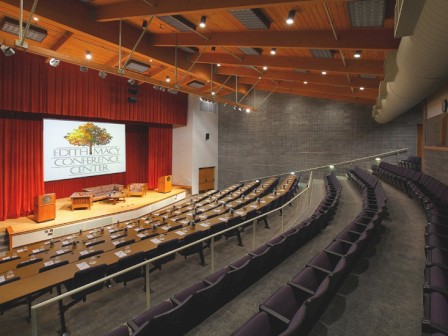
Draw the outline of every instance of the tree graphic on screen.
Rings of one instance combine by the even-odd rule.
[[[64,137],[71,145],[78,146],[89,146],[89,154],[92,155],[92,149],[94,145],[105,145],[109,143],[113,137],[109,134],[105,128],[101,128],[93,123],[89,122],[88,123],[81,125],[76,129],[69,133]]]

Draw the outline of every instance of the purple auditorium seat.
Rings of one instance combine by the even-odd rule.
[[[129,331],[127,326],[126,325],[122,325],[118,327],[105,334],[104,336],[129,336]]]
[[[427,251],[427,262],[426,260],[427,265],[436,265],[445,269],[448,269],[448,251],[438,248],[434,248]]]
[[[441,248],[448,249],[448,237],[443,236],[435,234],[432,234],[428,236],[426,240],[426,247],[424,248],[429,248],[429,249],[437,247]]]
[[[308,267],[312,267],[327,273],[330,275],[330,280],[331,288],[333,289],[339,286],[339,282],[342,276],[347,269],[346,261],[344,257],[337,256],[331,253],[323,251],[317,254],[307,265]]]
[[[422,328],[424,333],[439,332],[448,333],[448,299],[447,295],[436,291],[432,291],[425,295],[424,304],[424,317],[422,323]]]
[[[294,316],[305,303],[310,294],[288,285],[286,285],[279,289],[259,307],[260,311],[268,313],[273,320],[273,324],[276,330],[281,331],[285,330]]]
[[[153,318],[158,315],[168,311],[174,307],[173,303],[169,300],[165,300],[147,310],[141,314],[135,317],[131,320],[127,322],[129,327],[134,331],[138,329],[148,322],[150,323]]]
[[[299,227],[300,228],[292,228],[282,233],[282,236],[285,237],[284,248],[285,257],[286,256],[288,256],[299,248],[303,243],[303,229]]]
[[[432,289],[448,292],[448,279],[447,270],[445,270],[438,266],[430,266],[432,267],[427,267],[425,270],[425,287],[428,287]]]
[[[328,277],[328,273],[311,267],[306,267],[291,279],[293,280],[287,282],[291,285],[301,289],[309,293],[310,296],[314,294],[317,289],[326,277]]]
[[[354,261],[360,253],[360,250],[357,243],[351,244],[340,241],[333,241],[330,245],[325,248],[324,251],[337,255],[345,257],[347,266],[348,265],[349,267]]]
[[[269,246],[265,244],[259,247],[251,252],[249,252],[249,254],[252,258],[253,267],[252,280],[252,281],[256,281],[256,280],[270,270],[268,269],[267,263],[270,257],[270,246]]]
[[[262,311],[256,314],[251,318],[242,326],[236,331],[231,335],[236,336],[270,336],[279,335],[274,329],[272,322],[271,324],[271,319],[267,313]]]
[[[227,276],[228,276],[227,290],[231,297],[232,298],[239,294],[240,292],[248,286],[249,282],[250,274],[252,270],[252,258],[248,255],[246,255],[229,265],[231,269]]]

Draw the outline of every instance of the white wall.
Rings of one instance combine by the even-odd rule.
[[[218,112],[206,112],[200,111],[200,100],[198,96],[189,95],[188,106],[188,115],[187,126],[173,129],[173,180],[174,184],[192,185],[192,194],[198,193],[198,188],[199,168],[206,167],[215,167],[215,188],[217,188],[218,174]],[[206,140],[206,133],[209,133],[209,140]]]

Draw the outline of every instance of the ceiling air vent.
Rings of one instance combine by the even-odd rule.
[[[360,0],[356,1],[349,1],[348,3],[349,15],[352,27],[383,27],[384,25],[386,5],[385,4],[385,0]]]
[[[182,32],[188,32],[192,30],[196,30],[196,26],[192,23],[186,19],[179,15],[176,15],[172,16],[161,16],[157,18]]]
[[[19,21],[11,18],[5,17],[0,26],[0,30],[18,36],[19,34]],[[38,27],[34,25],[30,25],[26,37],[28,39],[39,42],[42,42],[47,35],[47,31],[45,29]],[[23,29],[23,32],[25,32],[26,23],[24,21],[22,25]]]
[[[332,50],[318,49],[310,49],[310,52],[314,58],[333,58],[333,56],[334,52]]]
[[[249,30],[269,30],[271,22],[269,20],[262,12],[260,9],[245,9],[243,10],[230,10],[231,14],[238,20]]]
[[[126,69],[141,73],[143,73],[150,69],[150,65],[144,63],[131,59],[130,60],[126,62],[125,67]]]
[[[243,47],[238,48],[244,53],[248,55],[261,55],[262,53],[262,49],[260,48],[255,48]]]
[[[195,47],[180,46],[177,48],[187,53],[193,54],[198,52],[199,50],[199,49]]]
[[[187,85],[191,87],[199,89],[204,87],[205,85],[205,84],[199,81],[195,80],[192,81],[187,84]]]

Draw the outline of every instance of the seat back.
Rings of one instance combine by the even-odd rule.
[[[39,269],[39,273],[42,273],[52,269],[60,267],[64,265],[68,264],[68,260],[63,260],[65,261],[59,261],[61,262],[54,263],[51,265],[45,266]]]
[[[138,252],[133,254],[119,259],[117,265],[116,271],[120,271],[140,263],[144,262],[145,258],[144,252]],[[143,277],[142,267],[135,269],[127,272],[114,278],[115,282],[127,282],[138,278]]]
[[[105,264],[102,264],[95,266],[87,268],[88,269],[81,270],[75,273],[72,282],[67,286],[69,290],[75,289],[105,277],[106,273],[107,265]],[[72,299],[84,299],[87,295],[92,293],[98,291],[104,287],[104,282],[101,283],[81,291],[72,295]]]

